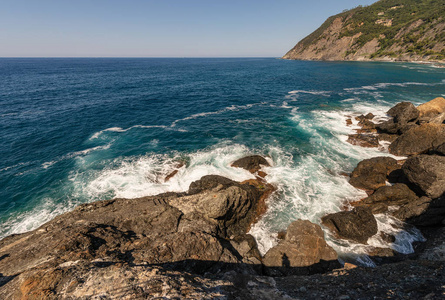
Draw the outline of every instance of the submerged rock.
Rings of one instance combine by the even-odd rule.
[[[350,211],[345,211],[326,215],[322,219],[322,224],[331,230],[337,237],[358,242],[366,245],[368,238],[376,234],[378,230],[377,226],[377,222],[370,209],[366,207],[357,207]]]
[[[266,159],[261,156],[257,155],[254,155],[250,156],[244,157],[233,162],[231,166],[245,169],[252,173],[254,173],[260,170],[262,165],[265,166],[270,166]]]
[[[278,245],[270,249],[265,255],[263,259],[263,263],[266,268],[267,273],[273,275],[308,274],[326,271],[339,266],[337,259],[337,253],[326,242],[324,238],[324,234],[320,226],[312,223],[306,220],[297,220],[290,224],[287,230],[284,240],[280,241]]]

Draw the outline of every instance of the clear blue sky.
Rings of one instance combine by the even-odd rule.
[[[128,0],[124,1],[110,0],[0,0],[0,57],[96,57],[100,56],[137,57],[230,57],[258,56],[280,57],[301,39],[317,28],[329,16],[359,5],[369,5],[376,0],[236,0]]]

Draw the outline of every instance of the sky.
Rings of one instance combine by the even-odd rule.
[[[280,57],[293,47],[297,42],[316,29],[330,16],[360,5],[370,5],[376,0],[236,0],[128,0],[124,1],[110,0],[0,0],[0,57]]]

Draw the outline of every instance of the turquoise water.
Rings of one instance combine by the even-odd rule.
[[[133,59],[0,59],[0,158],[0,237],[33,229],[57,215],[70,210],[77,204],[115,197],[139,197],[167,191],[185,191],[191,182],[207,174],[219,174],[239,181],[253,177],[246,171],[229,167],[232,161],[248,154],[261,154],[268,157],[273,167],[266,168],[267,180],[278,187],[278,191],[269,201],[269,211],[251,231],[257,239],[263,252],[276,243],[276,233],[298,218],[319,222],[321,216],[329,212],[339,211],[344,204],[364,197],[363,193],[349,185],[340,172],[351,172],[359,160],[378,155],[388,155],[383,144],[380,149],[365,149],[346,143],[347,135],[353,131],[344,121],[351,116],[371,112],[384,120],[386,110],[399,101],[410,101],[417,104],[445,94],[445,75],[443,69],[434,66],[404,63],[316,62],[288,61],[271,58]],[[407,252],[411,250],[410,241],[420,238],[415,231],[399,232],[398,242],[390,247]],[[367,247],[329,239],[338,251],[365,253]],[[378,216],[381,231],[393,231],[389,217]],[[179,161],[185,163],[176,176],[166,183],[162,180],[177,166]],[[384,243],[377,238],[369,244],[378,245]]]

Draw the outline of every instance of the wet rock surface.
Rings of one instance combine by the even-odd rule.
[[[266,159],[264,157],[257,155],[254,155],[245,157],[239,159],[232,163],[232,167],[237,167],[245,169],[252,173],[254,173],[260,170],[262,165],[263,166],[270,166]]]

